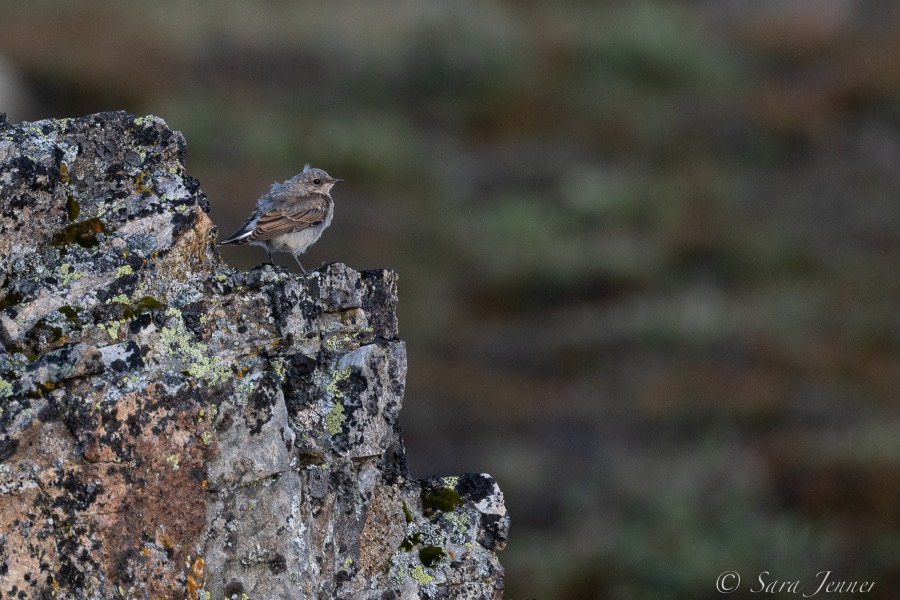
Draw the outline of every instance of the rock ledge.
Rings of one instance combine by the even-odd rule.
[[[357,271],[334,263],[301,278],[268,265],[243,274],[222,264],[215,250],[208,203],[196,180],[184,171],[184,138],[159,119],[120,112],[13,125],[0,113],[0,590],[0,598],[378,598],[501,598],[503,572],[495,553],[505,546],[508,522],[502,494],[491,476],[478,474],[410,481],[398,421],[406,372],[405,345],[398,339],[396,275],[389,271]]]

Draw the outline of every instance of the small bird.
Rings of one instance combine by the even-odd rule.
[[[254,210],[243,225],[229,237],[219,242],[218,245],[239,244],[247,243],[264,247],[268,253],[271,264],[273,251],[286,252],[293,255],[303,273],[307,273],[298,256],[319,239],[322,233],[331,223],[334,210],[334,202],[330,195],[331,187],[344,180],[333,178],[324,171],[307,164],[299,174],[284,182],[273,184],[269,192],[260,197]]]

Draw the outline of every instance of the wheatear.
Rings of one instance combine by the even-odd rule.
[[[259,198],[256,208],[241,227],[229,237],[219,242],[218,245],[247,243],[264,247],[268,253],[271,264],[273,251],[291,253],[305,275],[306,271],[298,256],[319,239],[322,233],[331,223],[334,211],[334,202],[330,195],[331,187],[343,180],[333,178],[324,171],[307,164],[302,172],[285,182],[273,184],[269,192]]]

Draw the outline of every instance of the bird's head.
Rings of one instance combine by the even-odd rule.
[[[328,173],[323,170],[306,165],[303,171],[295,177],[293,183],[301,188],[306,193],[315,193],[328,194],[333,186],[343,180],[331,177]]]

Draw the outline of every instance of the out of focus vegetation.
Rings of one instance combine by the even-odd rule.
[[[311,162],[348,181],[336,189],[336,220],[305,262],[343,261],[355,268],[394,267],[401,273],[401,333],[409,343],[410,372],[403,418],[415,476],[484,469],[500,481],[512,516],[511,544],[503,556],[510,599],[716,599],[715,577],[727,569],[743,574],[742,599],[761,571],[815,585],[815,572],[832,570],[838,578],[876,581],[867,599],[900,597],[900,15],[898,3],[867,0],[560,2],[219,3],[0,1],[0,92],[15,120],[77,115],[116,108],[161,115],[188,140],[188,166],[212,201],[213,217],[225,234],[238,225],[259,194]],[[224,254],[230,264],[248,269],[265,259],[262,250],[241,248]]]

